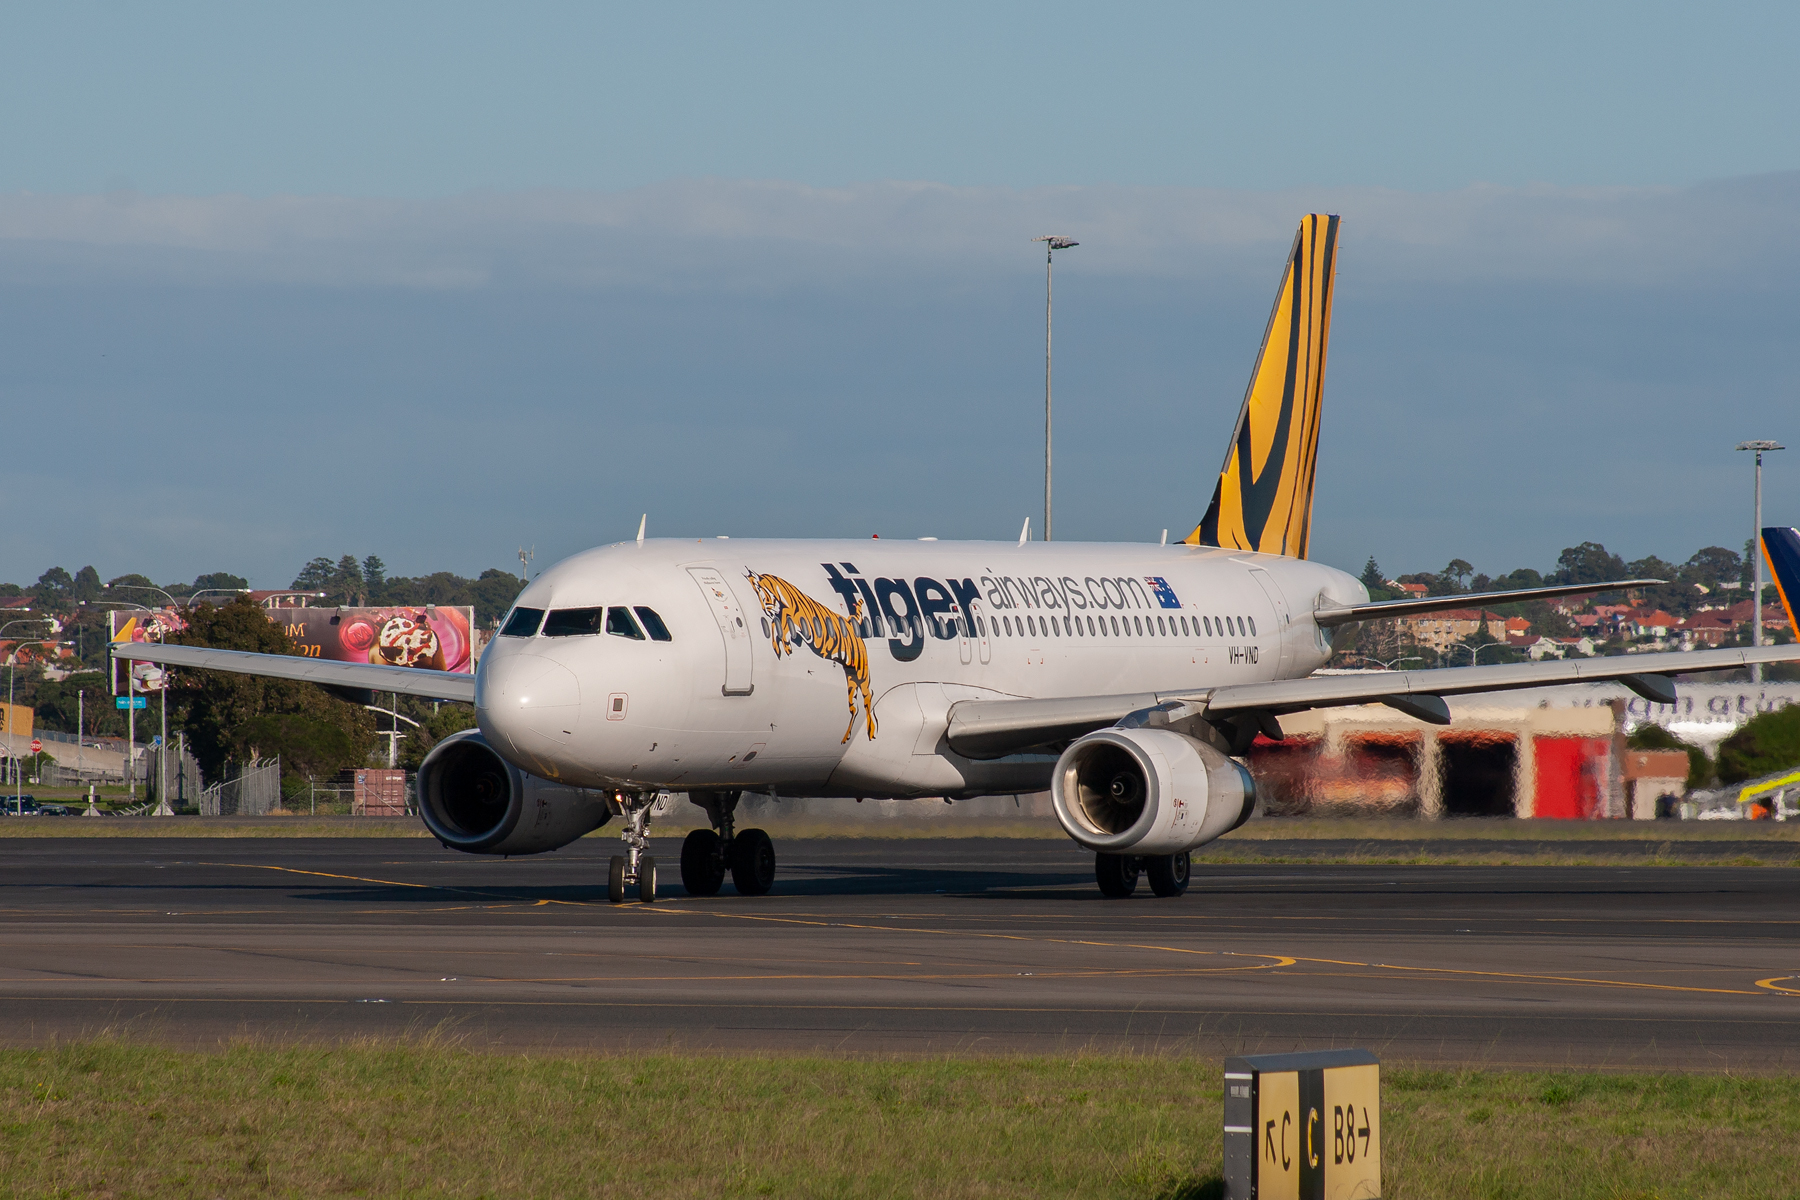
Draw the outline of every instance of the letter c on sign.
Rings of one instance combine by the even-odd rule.
[[[1319,1125],[1321,1120],[1319,1110],[1315,1108],[1309,1108],[1307,1117],[1306,1132],[1306,1153],[1308,1165],[1315,1168],[1319,1166],[1319,1156],[1316,1129]]]

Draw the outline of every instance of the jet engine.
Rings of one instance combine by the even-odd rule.
[[[1169,855],[1192,849],[1238,827],[1248,819],[1256,800],[1253,780],[1244,767],[1207,743],[1164,728],[1112,728],[1100,730],[1078,739],[1063,752],[1054,769],[1050,791],[1057,816],[1068,835],[1082,845],[1107,855]]]
[[[522,771],[505,761],[475,729],[453,735],[440,742],[421,764],[417,777],[419,811],[427,827],[445,846],[470,853],[520,855],[556,849],[603,825],[611,816],[605,793],[555,783]]]

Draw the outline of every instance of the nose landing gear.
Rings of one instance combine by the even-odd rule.
[[[773,887],[776,861],[772,840],[762,829],[734,830],[734,814],[740,795],[737,791],[721,792],[690,792],[687,797],[706,812],[713,829],[692,831],[684,841],[681,857],[681,874],[684,887],[691,896],[715,896],[719,891],[728,872],[740,895],[764,895]]]
[[[608,894],[610,902],[621,903],[632,890],[643,903],[654,903],[656,896],[656,866],[654,857],[645,853],[648,847],[648,830],[655,794],[646,792],[634,794],[620,793],[615,797],[626,819],[626,826],[620,835],[627,848],[626,855],[612,857],[609,866]]]

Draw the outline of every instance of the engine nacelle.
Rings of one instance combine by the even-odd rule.
[[[417,774],[418,809],[426,825],[445,846],[470,853],[520,855],[557,849],[606,823],[611,813],[604,793],[548,781],[510,765],[485,740],[478,730],[467,730],[442,740],[425,759]]]
[[[1179,853],[1215,839],[1247,821],[1255,801],[1254,781],[1243,766],[1206,743],[1169,730],[1152,728],[1107,728],[1079,738],[1062,753],[1052,776],[1051,793],[1058,820],[1074,841],[1102,853],[1155,855]]]

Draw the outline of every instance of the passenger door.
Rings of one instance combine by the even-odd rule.
[[[724,643],[725,659],[725,674],[722,690],[723,695],[750,695],[753,691],[753,650],[752,635],[748,617],[738,600],[735,592],[720,570],[709,567],[690,567],[689,572],[706,598],[709,609],[716,619]]]

